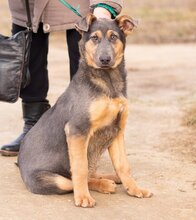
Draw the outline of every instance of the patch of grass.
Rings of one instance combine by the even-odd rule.
[[[157,1],[153,0],[149,1],[140,0],[142,1],[130,0],[132,1],[125,1],[125,7],[122,13],[127,14],[139,20],[139,25],[137,29],[135,29],[133,34],[128,38],[128,42],[133,43],[187,43],[196,42],[196,10],[192,10],[196,8],[196,4],[191,0],[184,1],[180,0],[176,1],[163,0]]]
[[[153,8],[140,8],[135,11],[135,17],[137,17],[139,21],[139,25],[137,29],[135,29],[134,34],[128,38],[128,41],[134,43],[182,43],[180,42],[188,43],[196,41],[196,11],[184,10],[180,10],[165,8],[167,9]]]
[[[195,106],[191,108],[186,114],[184,118],[184,122],[183,124],[189,127],[191,127],[195,129],[196,129],[196,106]]]

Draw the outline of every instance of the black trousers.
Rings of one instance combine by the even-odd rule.
[[[40,102],[46,100],[48,89],[49,88],[48,71],[47,67],[48,61],[49,34],[43,32],[43,25],[41,22],[37,33],[33,33],[32,38],[31,50],[30,51],[29,69],[31,77],[31,80],[29,85],[23,89],[21,89],[20,96],[23,102]],[[80,39],[80,34],[74,29],[70,30],[67,30],[66,34],[67,38],[68,51],[70,63],[70,80],[77,71],[79,63],[79,59],[80,57],[78,43]],[[26,28],[19,26],[15,24],[12,24],[12,35]]]

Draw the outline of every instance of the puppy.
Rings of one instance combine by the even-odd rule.
[[[115,193],[116,184],[121,182],[129,195],[139,197],[149,197],[152,195],[149,191],[139,188],[131,176],[130,171],[129,164],[126,156],[124,144],[124,132],[128,114],[128,104],[126,90],[126,73],[124,63],[124,53],[126,37],[132,30],[135,25],[134,20],[127,16],[120,16],[114,20],[104,19],[97,19],[91,13],[76,24],[76,28],[81,34],[80,49],[81,57],[78,71],[65,92],[60,97],[54,106],[46,112],[26,136],[21,146],[18,158],[18,163],[22,178],[26,186],[31,192],[41,194],[61,194],[74,191],[75,206],[88,207],[94,207],[95,201],[89,193],[89,189],[104,193]],[[116,173],[115,175],[107,175],[103,176],[96,174],[97,163],[101,155],[106,150],[108,150]]]

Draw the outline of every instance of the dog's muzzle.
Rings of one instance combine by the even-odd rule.
[[[100,68],[110,68],[112,65],[112,60],[111,56],[107,55],[101,55],[99,58],[99,64]]]

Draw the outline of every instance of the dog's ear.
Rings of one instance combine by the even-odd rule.
[[[131,32],[133,29],[133,28],[138,26],[138,21],[130,17],[130,16],[123,15],[118,17],[115,20],[117,23],[120,29],[124,32],[125,36],[126,36],[131,33]]]
[[[93,14],[89,13],[86,17],[84,17],[77,23],[75,25],[76,30],[81,34],[84,32],[88,32],[89,28],[89,27],[96,18]]]

